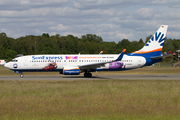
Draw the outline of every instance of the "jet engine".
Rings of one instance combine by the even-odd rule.
[[[80,74],[80,70],[79,67],[64,67],[63,72],[64,75],[79,75]]]

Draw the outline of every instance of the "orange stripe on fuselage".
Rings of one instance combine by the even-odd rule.
[[[131,53],[136,53],[141,54],[154,52],[158,51],[162,51],[162,48],[158,48],[160,49],[157,49],[149,51],[137,51]]]
[[[66,70],[72,70],[76,69],[77,70],[78,69],[79,71],[79,68],[74,68],[72,69],[63,69]]]

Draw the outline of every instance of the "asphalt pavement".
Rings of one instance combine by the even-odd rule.
[[[156,74],[158,75],[152,74],[154,75],[97,75],[90,77],[92,78],[85,77],[81,75],[73,76],[75,75],[33,75],[35,76],[31,75],[24,75],[23,79],[22,77],[21,79],[19,75],[2,76],[0,76],[0,78],[1,82],[3,80],[107,80],[111,79],[122,80],[180,80],[180,74]]]

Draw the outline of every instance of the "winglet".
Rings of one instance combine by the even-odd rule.
[[[102,55],[103,51],[102,51],[98,54],[101,55]]]
[[[126,50],[127,49],[124,49],[119,56],[115,61],[121,61],[123,57]]]

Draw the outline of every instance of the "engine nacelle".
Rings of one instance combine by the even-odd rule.
[[[63,72],[64,75],[79,75],[80,74],[80,70],[79,67],[64,67]]]

